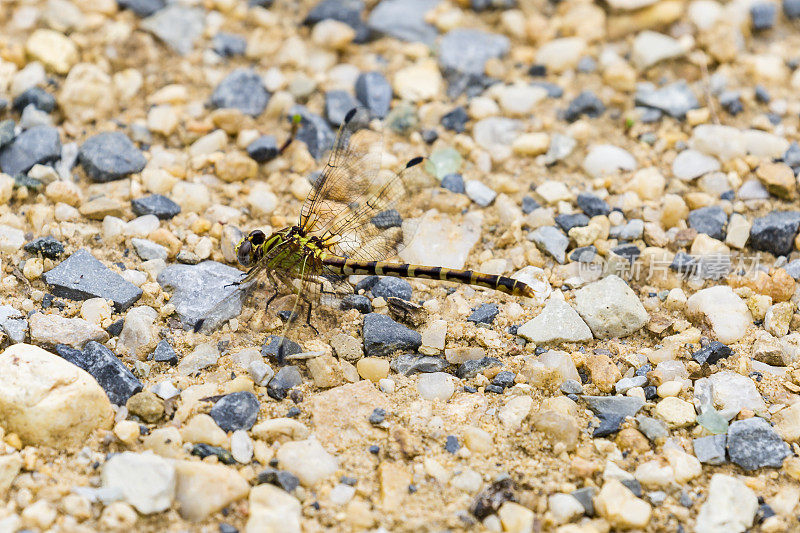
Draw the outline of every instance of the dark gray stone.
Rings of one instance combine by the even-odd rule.
[[[301,116],[300,126],[295,138],[300,141],[305,143],[310,153],[315,159],[322,159],[332,147],[336,137],[335,133],[324,118],[309,111],[303,106],[295,105],[289,111],[290,117],[296,114]]]
[[[731,461],[749,472],[764,467],[773,467],[778,468],[782,466],[783,460],[791,454],[790,446],[780,438],[768,421],[758,417],[753,417],[748,419],[733,421],[729,427],[727,437],[727,450]]]
[[[24,250],[29,253],[34,254],[40,254],[44,257],[50,259],[58,259],[65,251],[64,245],[52,236],[45,237],[41,237],[29,242],[24,245]]]
[[[782,157],[783,161],[788,165],[794,169],[796,175],[798,174],[798,170],[800,170],[800,145],[796,141],[791,143],[789,147]]]
[[[54,97],[43,89],[39,87],[31,87],[13,99],[13,109],[20,113],[29,105],[33,105],[38,109],[46,113],[50,113],[55,109],[56,101]]]
[[[359,74],[354,87],[357,100],[369,111],[371,116],[383,119],[389,112],[393,94],[392,87],[384,75],[379,72],[374,71]]]
[[[147,161],[142,153],[123,132],[105,132],[92,136],[81,145],[78,156],[78,160],[89,178],[96,182],[108,182],[122,179],[133,173],[137,173],[144,169]]]
[[[224,32],[220,32],[212,39],[212,49],[219,55],[223,57],[229,57],[241,55],[244,55],[247,46],[247,42],[245,38],[241,36]]]
[[[650,86],[643,86],[636,90],[635,101],[636,105],[648,107],[657,109],[677,119],[684,120],[686,113],[690,110],[699,108],[700,104],[697,98],[688,86],[685,80],[681,80],[657,89]]]
[[[227,432],[239,430],[248,430],[252,428],[257,418],[260,406],[257,398],[252,392],[246,391],[241,391],[225,395],[218,401],[214,405],[209,413],[220,428]]]
[[[279,487],[289,493],[293,492],[299,486],[300,482],[298,478],[293,474],[287,471],[272,469],[274,468],[268,468],[258,474],[257,478],[258,484],[263,484],[268,483]]]
[[[372,217],[371,222],[377,228],[382,230],[394,227],[401,227],[403,220],[399,212],[395,209],[391,209],[389,210],[383,211]]]
[[[175,51],[182,55],[187,55],[194,50],[194,45],[204,32],[206,13],[204,9],[184,6],[177,4],[174,4],[159,10],[140,23],[142,28],[152,33]]]
[[[493,357],[484,357],[480,359],[466,361],[459,366],[456,372],[457,377],[461,379],[470,379],[476,376],[480,372],[492,367],[501,366],[502,362],[498,359]]]
[[[370,300],[366,296],[357,294],[350,294],[352,295],[347,295],[340,301],[340,308],[343,310],[355,309],[363,314],[372,313],[372,306]]]
[[[534,199],[530,196],[525,195],[522,199],[521,204],[521,208],[524,214],[529,214],[540,207],[541,207],[539,203]],[[447,176],[444,177],[447,178]],[[463,184],[463,178],[462,181]]]
[[[410,301],[413,293],[412,288],[409,282],[400,278],[386,276],[381,278],[372,286],[371,291],[374,297],[390,298],[391,297],[400,298],[404,300]]]
[[[633,416],[644,406],[644,401],[639,398],[624,396],[591,396],[585,395],[580,397],[586,404],[589,409],[593,411],[596,415],[615,415],[624,417]]]
[[[247,154],[258,163],[264,163],[273,159],[279,154],[279,148],[275,137],[271,135],[263,135],[255,140],[247,146]]]
[[[546,90],[548,97],[557,99],[563,97],[563,90],[560,86],[550,82],[542,81],[535,81],[530,84],[535,87],[540,87]]]
[[[800,211],[774,211],[765,216],[756,218],[753,223],[750,233],[749,244],[755,250],[769,252],[776,256],[787,255],[791,252],[794,246],[794,239],[800,227]]]
[[[726,463],[726,445],[727,437],[724,433],[720,435],[712,435],[693,439],[693,444],[694,454],[701,463],[713,465],[720,465]]]
[[[27,130],[16,136],[14,140],[0,149],[0,171],[10,175],[13,177],[25,173],[36,164],[42,164],[51,163],[59,159],[61,152],[61,145],[58,130],[50,126],[37,126]]]
[[[269,335],[261,347],[261,356],[270,359],[274,359],[283,365],[286,357],[292,355],[303,352],[303,348],[297,343],[285,337],[273,335]]]
[[[445,450],[449,453],[454,454],[459,450],[461,446],[459,442],[457,437],[453,435],[447,435],[445,443]]]
[[[325,116],[330,123],[338,127],[343,121],[348,112],[359,105],[355,98],[347,91],[342,90],[333,90],[325,93]]]
[[[791,20],[800,18],[800,0],[783,0],[782,6],[784,14],[786,18]]]
[[[15,123],[11,118],[6,120],[0,121],[0,149],[9,144],[14,140],[16,136],[15,129]]]
[[[708,206],[690,211],[688,218],[689,226],[694,229],[699,233],[704,233],[717,240],[724,241],[726,233],[726,228],[728,221],[728,217],[724,210],[719,206]]]
[[[80,249],[51,270],[43,274],[43,278],[53,295],[74,300],[84,300],[97,297],[113,301],[115,311],[119,313],[127,309],[135,303],[142,295],[142,290],[126,280],[108,268],[95,258],[86,249]]]
[[[580,502],[584,509],[587,516],[592,517],[595,513],[593,502],[594,497],[598,492],[597,488],[589,486],[572,491],[570,494]]]
[[[118,6],[122,9],[129,9],[140,17],[148,17],[166,6],[165,0],[117,0]]]
[[[392,360],[389,367],[398,374],[409,375],[417,373],[425,373],[440,372],[447,368],[449,364],[446,360],[440,357],[416,355],[414,354],[401,354]]]
[[[609,204],[604,200],[589,192],[583,192],[578,194],[577,201],[578,206],[588,217],[592,217],[600,215],[608,215],[611,210]]]
[[[117,405],[124,405],[130,397],[143,389],[142,384],[112,351],[96,341],[88,341],[84,347],[83,352],[65,345],[56,345],[56,351],[61,357],[92,375],[106,393],[110,401]]]
[[[386,356],[396,351],[415,350],[421,345],[421,335],[417,332],[410,329],[394,321],[387,316],[371,313],[364,316],[363,334],[364,349],[367,356]]]
[[[777,13],[777,7],[774,3],[766,2],[760,2],[751,5],[750,10],[751,19],[753,30],[760,31],[771,29],[775,24]]]
[[[362,15],[365,9],[363,0],[322,0],[313,7],[304,20],[304,24],[309,25],[313,25],[325,19],[332,19],[347,24],[356,31],[354,42],[361,43],[368,41],[370,37],[371,31],[362,19]]]
[[[573,379],[568,379],[563,382],[560,386],[560,390],[565,394],[583,394],[583,388],[582,384],[578,381]]]
[[[468,321],[476,323],[491,324],[499,313],[499,310],[497,304],[487,304],[485,303],[474,309],[467,319]]]
[[[731,348],[718,341],[712,341],[704,347],[692,354],[692,358],[699,364],[715,364],[721,359],[729,357],[732,353]]]
[[[285,366],[278,371],[268,385],[268,395],[277,400],[283,400],[287,395],[289,390],[302,384],[302,377],[297,366]]]
[[[601,100],[592,92],[587,90],[582,92],[574,99],[570,103],[568,107],[564,112],[564,119],[568,122],[574,122],[584,115],[592,118],[596,118],[603,114],[605,110],[605,106]]]
[[[172,365],[176,365],[178,362],[178,356],[173,348],[167,340],[161,340],[157,345],[153,353],[152,359],[157,362],[165,362]]]
[[[574,227],[583,227],[588,225],[590,220],[588,216],[582,213],[575,213],[571,214],[560,214],[555,217],[555,222],[563,231],[567,233]]]
[[[210,456],[215,456],[220,463],[229,465],[236,464],[236,460],[232,456],[231,452],[224,448],[203,443],[197,443],[193,445],[190,453],[203,459]]]
[[[730,114],[734,116],[742,112],[744,108],[738,91],[724,91],[718,98],[721,106]]]
[[[215,89],[210,100],[212,106],[216,108],[235,108],[248,115],[256,117],[264,111],[271,95],[264,86],[261,77],[251,69],[241,68],[235,70],[220,82]]]
[[[510,371],[505,370],[497,373],[493,379],[491,383],[496,386],[503,388],[511,387],[515,384],[516,374]]]
[[[462,105],[445,114],[441,119],[441,123],[444,128],[459,133],[464,133],[469,118],[465,109]]]
[[[448,174],[442,178],[441,187],[455,193],[464,194],[466,190],[465,185],[463,178],[461,174]]]
[[[382,0],[370,13],[367,23],[371,30],[404,41],[414,42],[419,41],[432,46],[438,33],[435,27],[425,21],[425,14],[437,6],[440,0]]]
[[[670,433],[668,428],[664,422],[660,420],[642,415],[638,415],[636,418],[638,428],[650,441],[655,443],[659,439],[668,437]]]
[[[238,269],[213,261],[205,261],[195,265],[170,265],[158,275],[157,280],[164,289],[172,291],[170,302],[175,306],[177,315],[186,329],[193,329],[205,332],[212,332],[228,320],[240,314],[245,293],[240,287],[231,285],[240,281],[245,274]]]
[[[162,220],[167,220],[172,218],[181,212],[181,208],[177,203],[162,195],[156,194],[151,195],[135,199],[131,201],[132,210],[138,216],[153,214]]]
[[[593,430],[592,437],[595,438],[600,438],[609,436],[619,431],[621,423],[625,420],[625,416],[619,414],[607,413],[599,413],[596,415],[600,422],[598,426]]]

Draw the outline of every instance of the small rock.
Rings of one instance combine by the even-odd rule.
[[[392,98],[392,89],[387,79],[379,72],[373,71],[360,74],[356,80],[355,87],[356,98],[369,111],[371,116],[377,118],[385,118],[389,111]]]
[[[678,40],[663,34],[651,31],[643,31],[637,35],[633,42],[631,55],[634,63],[638,68],[642,70],[654,65],[659,62],[681,56],[685,51],[683,46]]]
[[[623,337],[631,334],[640,329],[648,322],[649,316],[636,295],[622,279],[615,275],[611,275],[599,281],[591,283],[575,292],[575,306],[577,311],[585,321],[596,337],[600,338]]]
[[[553,226],[543,226],[535,230],[528,235],[528,238],[534,242],[541,250],[549,254],[558,262],[563,264],[566,260],[566,250],[569,244],[569,238],[565,235],[557,228]]]
[[[728,216],[720,206],[709,206],[690,211],[688,219],[690,227],[694,229],[699,233],[703,233],[708,235],[713,238],[721,241],[725,239],[726,232],[725,231],[728,221]]]
[[[298,140],[305,143],[311,155],[316,159],[321,159],[333,145],[335,138],[335,134],[324,118],[318,115],[311,113],[302,106],[295,106],[289,109],[289,114],[293,115],[297,114],[301,116],[300,126],[295,137]],[[359,120],[358,116],[353,120]]]
[[[133,211],[137,216],[154,215],[163,220],[168,220],[181,213],[181,209],[179,205],[163,195],[155,194],[132,200],[131,205]]]
[[[644,401],[640,398],[629,396],[581,396],[581,398],[595,414],[614,415],[625,417],[633,417],[644,405]]]
[[[249,497],[249,514],[246,527],[247,532],[270,531],[272,525],[280,524],[280,530],[289,533],[298,533],[302,531],[301,522],[301,503],[293,496],[280,488],[270,484],[262,484],[251,489]]]
[[[205,10],[198,8],[194,8],[176,4],[172,4],[156,12],[141,22],[142,28],[152,33],[181,55],[188,55],[194,48],[194,44],[204,31],[205,23]]]
[[[425,14],[437,6],[437,0],[382,0],[370,13],[367,23],[370,29],[400,40],[413,42],[417,41],[432,45],[438,33],[435,27],[426,22]]]
[[[292,441],[284,443],[277,452],[276,456],[281,467],[296,475],[302,484],[309,487],[335,473],[338,467],[338,460],[326,451],[316,439],[312,438],[307,440]]]
[[[708,490],[708,497],[698,513],[695,530],[712,533],[735,532],[743,532],[752,526],[758,507],[758,501],[756,496],[750,488],[737,478],[724,474],[717,473],[712,476]]]
[[[726,445],[727,437],[724,435],[712,435],[693,439],[693,447],[695,455],[700,462],[705,464],[716,465],[724,464],[726,461]]]
[[[247,46],[247,42],[245,38],[241,36],[224,32],[220,32],[213,37],[212,44],[212,49],[219,55],[223,57],[230,57],[240,55],[244,55]]]
[[[178,505],[178,510],[182,518],[192,521],[200,521],[248,495],[250,491],[250,485],[237,471],[226,466],[196,461],[181,460],[173,462],[177,472],[176,495],[175,500]]]
[[[260,76],[250,69],[239,68],[235,70],[218,84],[211,97],[211,105],[216,108],[234,108],[247,115],[257,117],[264,111],[271,95],[266,89]]]
[[[615,173],[620,170],[629,171],[637,170],[637,163],[633,156],[625,150],[616,146],[607,144],[593,145],[583,162],[583,168],[591,177],[596,178],[602,177],[604,174]]]
[[[25,444],[63,449],[82,446],[96,428],[111,429],[114,414],[106,394],[89,374],[59,357],[35,346],[20,343],[7,348],[0,355],[0,414],[6,431],[16,433]],[[77,404],[81,409],[74,409]]]
[[[569,106],[564,113],[564,119],[568,122],[574,122],[584,115],[590,118],[596,118],[602,115],[605,110],[605,106],[601,100],[591,91],[583,91],[574,99],[570,102]]]
[[[109,336],[105,331],[95,324],[90,323],[80,318],[67,319],[55,314],[47,315],[40,313],[34,313],[29,319],[30,336],[32,341],[44,345],[56,345],[60,343],[74,347],[81,347],[89,341],[98,341],[105,342]]]
[[[0,148],[0,171],[13,177],[28,172],[35,164],[46,164],[51,163],[59,159],[61,154],[61,144],[58,130],[50,126],[41,125],[30,128],[15,137],[13,141]]]
[[[260,406],[258,400],[254,394],[246,391],[236,392],[224,396],[214,404],[214,406],[209,413],[219,427],[226,431],[249,430],[255,424]]]
[[[365,315],[362,335],[364,339],[364,351],[367,356],[385,356],[399,350],[416,350],[421,344],[421,335],[392,320],[387,316],[372,313]]]
[[[644,528],[648,525],[652,512],[650,505],[638,498],[624,485],[616,479],[609,479],[604,484],[598,495],[594,497],[594,506],[598,514],[607,520],[613,528],[625,529],[636,528]]]
[[[732,353],[732,351],[729,347],[722,343],[717,341],[713,341],[708,344],[696,352],[692,354],[692,358],[700,364],[715,364],[721,359],[729,357]]]
[[[733,291],[730,287],[719,285],[698,291],[687,300],[687,310],[690,315],[703,317],[710,325],[720,342],[727,344],[735,342],[742,338],[751,322],[751,315],[745,303]]]
[[[445,402],[453,395],[455,388],[452,377],[448,374],[443,372],[430,373],[422,374],[417,384],[417,390],[421,397],[427,400],[433,400],[438,399]]]
[[[55,346],[57,353],[66,360],[92,375],[106,392],[111,402],[117,405],[125,405],[129,398],[142,390],[142,384],[120,360],[114,353],[100,343],[93,341],[89,341],[82,351],[62,345]]]
[[[517,330],[517,334],[528,340],[538,344],[565,342],[584,342],[593,339],[591,330],[572,307],[561,299],[550,298],[541,313],[531,320],[525,323]]]
[[[676,397],[667,397],[658,402],[655,409],[654,414],[659,418],[665,421],[670,427],[674,428],[685,427],[693,424],[696,420],[696,415],[694,407],[691,403],[687,402]]]
[[[684,79],[676,82],[657,89],[649,84],[641,84],[637,89],[635,100],[636,104],[661,111],[679,120],[683,120],[687,112],[700,107],[699,101]],[[683,160],[679,164],[684,167],[693,168],[687,163],[691,163],[696,166],[701,162],[709,166],[711,161],[695,159],[694,161]],[[677,159],[681,157],[680,153]]]
[[[330,123],[337,126],[341,125],[349,111],[353,109],[359,105],[353,96],[348,92],[343,90],[333,90],[325,92],[325,116]],[[277,155],[277,145],[275,148],[275,154],[265,160],[273,158]]]
[[[79,151],[78,159],[88,176],[95,182],[107,182],[122,179],[133,173],[138,173],[144,168],[147,162],[144,156],[123,132],[104,132],[91,137],[82,144]]]
[[[777,7],[775,4],[766,2],[759,2],[751,5],[750,8],[750,13],[753,31],[761,31],[771,29],[775,23],[777,12]]]
[[[392,298],[392,297],[410,301],[413,293],[412,288],[409,282],[400,278],[387,276],[380,277],[370,290],[374,297]]]
[[[773,467],[780,468],[785,458],[791,454],[790,448],[781,438],[767,421],[757,416],[743,420],[738,420],[730,424],[727,439],[727,447],[730,460],[744,469],[750,471],[765,467]]]
[[[120,490],[122,499],[134,507],[142,514],[152,514],[162,512],[170,507],[175,494],[176,486],[176,475],[175,468],[171,462],[150,452],[138,453],[127,451],[121,453],[113,454],[103,466],[101,478],[103,488]]]
[[[759,217],[754,220],[750,233],[750,244],[754,249],[769,252],[776,256],[787,255],[792,251],[795,237],[800,226],[800,212],[794,211],[774,211],[763,217]]]

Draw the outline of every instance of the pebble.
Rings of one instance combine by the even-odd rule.
[[[265,163],[275,158],[279,153],[279,149],[275,137],[271,135],[263,135],[258,138],[248,145],[246,149],[249,156],[258,163]]]
[[[41,125],[33,127],[17,135],[11,143],[3,147],[0,151],[0,170],[13,177],[28,171],[36,164],[47,164],[56,161],[61,155],[61,144],[58,131],[55,127]]]
[[[566,250],[569,244],[569,238],[557,228],[554,226],[544,226],[534,230],[528,235],[528,239],[532,241],[543,251],[547,253],[558,262],[563,264],[566,260]]]
[[[695,528],[699,531],[706,531],[712,533],[720,533],[734,531],[743,532],[752,526],[758,507],[758,500],[755,494],[746,484],[735,477],[720,473],[715,473],[711,478],[708,489],[708,497],[701,507],[697,517]]]
[[[33,58],[43,63],[46,68],[58,74],[67,74],[72,67],[80,60],[78,50],[74,42],[58,31],[47,29],[37,29],[28,38],[25,44],[26,51]]]
[[[314,159],[320,159],[325,155],[332,146],[335,139],[335,134],[323,117],[309,112],[301,106],[295,106],[289,110],[289,115],[299,114],[301,117],[300,127],[297,132],[295,138],[305,144]]]
[[[644,405],[644,400],[640,398],[628,396],[581,396],[581,398],[595,414],[604,416],[615,415],[619,417],[633,417]]]
[[[777,12],[777,6],[774,4],[766,2],[759,2],[751,5],[750,10],[751,21],[753,30],[760,31],[771,29],[775,23]]]
[[[75,347],[80,347],[92,340],[104,342],[108,339],[108,335],[103,329],[80,318],[64,318],[56,314],[47,315],[39,312],[33,314],[29,317],[30,339],[36,343],[46,345],[55,345],[60,343]]]
[[[679,179],[689,181],[709,173],[719,171],[721,167],[719,161],[713,157],[691,149],[687,149],[679,153],[673,162],[672,167],[673,174]]]
[[[242,298],[230,298],[229,296],[237,292],[236,287],[229,285],[241,279],[242,273],[237,269],[212,261],[205,261],[196,265],[171,265],[158,274],[157,281],[164,289],[173,291],[170,304],[174,305],[178,316],[186,328],[200,328],[205,332],[213,331],[228,320],[241,313]],[[217,305],[224,300],[226,305]]]
[[[305,25],[313,25],[326,19],[330,19],[345,23],[355,30],[355,35],[354,42],[359,43],[365,43],[370,37],[370,30],[362,20],[362,16],[364,9],[364,5],[362,1],[340,0],[324,0],[317,3],[309,12],[304,21]]]
[[[185,56],[192,52],[196,42],[203,32],[205,27],[205,14],[204,10],[176,4],[172,4],[157,11],[143,21],[140,27],[152,33],[178,53]]]
[[[131,205],[133,212],[138,216],[153,215],[157,216],[160,220],[168,220],[180,214],[181,210],[179,205],[165,196],[158,194],[154,194],[131,200]]]
[[[703,318],[711,327],[718,340],[726,345],[736,342],[744,336],[751,321],[751,315],[744,301],[727,286],[717,285],[697,292],[687,300],[687,311],[690,316],[697,316]]]
[[[732,349],[719,341],[712,341],[696,352],[692,353],[692,358],[700,364],[715,364],[722,359],[729,357],[732,353]]]
[[[435,27],[426,22],[425,14],[437,6],[437,0],[382,0],[379,4],[372,9],[366,24],[374,31],[403,41],[420,42],[432,45],[438,33]]]
[[[39,87],[31,87],[20,94],[13,99],[12,108],[21,114],[27,106],[32,105],[39,110],[49,114],[56,108],[56,101],[54,97]]]
[[[237,109],[247,115],[257,117],[264,111],[271,96],[265,87],[260,76],[250,69],[241,68],[235,70],[221,81],[215,88],[210,100],[211,105],[216,108],[230,108]]]
[[[181,518],[192,521],[200,521],[233,503],[247,496],[250,491],[250,485],[237,471],[226,466],[198,461],[180,460],[174,462],[177,478],[175,499]]]
[[[451,375],[443,372],[434,372],[432,373],[426,373],[421,375],[417,383],[417,390],[422,398],[433,401],[437,399],[446,402],[455,393],[455,386]]]
[[[142,384],[111,350],[99,343],[92,340],[86,343],[82,351],[68,346],[60,345],[56,346],[57,353],[66,360],[87,372],[94,377],[107,394],[111,402],[117,405],[125,405],[129,398],[142,390]]]
[[[246,391],[236,392],[224,396],[214,404],[209,413],[219,427],[228,432],[240,430],[249,430],[255,424],[260,406],[258,400],[254,394]]]
[[[497,192],[487,186],[478,180],[467,180],[465,183],[465,193],[475,203],[482,207],[487,207],[492,204],[497,196]]]
[[[206,367],[214,365],[219,358],[220,354],[216,346],[209,343],[204,343],[196,347],[193,351],[182,358],[179,363],[177,369],[179,374],[184,375],[191,375]]]
[[[646,527],[653,511],[649,504],[635,496],[623,483],[615,479],[609,479],[604,483],[602,488],[594,500],[594,506],[597,513],[608,521],[613,528],[626,529]]]
[[[241,36],[224,32],[220,32],[213,37],[212,44],[212,49],[219,55],[223,57],[230,57],[240,55],[244,55],[247,47],[247,42],[245,38]]]
[[[682,80],[657,88],[648,84],[641,84],[637,89],[634,102],[638,105],[653,109],[656,109],[673,117],[679,120],[683,120],[689,111],[700,108],[700,104],[695,95],[684,80]]]
[[[694,424],[696,420],[696,415],[694,406],[690,403],[675,397],[666,397],[657,403],[654,412],[655,416],[663,420],[672,428],[676,428],[685,427]]]
[[[720,465],[726,463],[726,451],[727,437],[723,433],[722,435],[712,435],[693,439],[693,446],[694,454],[701,463],[712,465]]]
[[[413,292],[410,283],[404,279],[387,276],[384,277],[380,277],[370,290],[372,293],[373,297],[393,298],[400,298],[410,302]]]
[[[85,300],[91,298],[102,298],[113,301],[116,312],[122,312],[134,304],[142,296],[142,290],[124,279],[97,260],[86,249],[80,249],[42,276],[54,295],[75,300]]]
[[[463,106],[459,106],[442,116],[441,120],[441,124],[444,128],[457,133],[462,133],[465,131],[467,122],[469,118],[466,111]]]
[[[583,38],[579,37],[565,37],[551,40],[543,44],[537,51],[535,58],[536,64],[545,66],[548,72],[559,73],[575,67],[578,63],[585,52],[587,44]]]
[[[614,173],[620,170],[631,171],[636,170],[637,164],[633,156],[625,150],[619,147],[608,144],[599,144],[591,147],[582,165],[584,170],[591,176],[595,178],[601,177],[605,174]]]
[[[783,0],[783,11],[785,16],[789,19],[795,19],[800,18],[800,3],[796,0]]]
[[[569,106],[564,112],[564,119],[568,122],[574,122],[584,115],[590,118],[596,118],[603,114],[605,110],[605,106],[601,100],[591,91],[583,91],[575,98],[570,102]]]
[[[105,392],[89,374],[59,357],[35,346],[19,343],[6,348],[0,355],[0,415],[3,419],[5,431],[16,433],[23,443],[35,446],[49,446],[60,450],[82,446],[96,428],[108,429],[112,427],[114,413]],[[80,405],[80,409],[74,409],[75,405]]]
[[[440,357],[426,356],[419,356],[411,354],[401,354],[393,359],[390,364],[390,368],[399,374],[407,375],[411,375],[415,373],[425,373],[440,372],[449,366],[448,362]]]
[[[551,298],[540,313],[535,317],[521,326],[517,331],[518,335],[538,345],[542,344],[566,342],[584,342],[593,339],[591,330],[572,307],[561,299]]]
[[[720,206],[709,206],[690,211],[688,219],[689,226],[698,232],[706,234],[713,238],[721,241],[725,239],[726,232],[725,231],[728,221],[728,216]]]
[[[383,315],[372,313],[365,315],[363,329],[364,349],[366,356],[385,356],[400,350],[416,350],[421,344],[421,335]]]
[[[322,480],[334,474],[338,468],[338,461],[336,457],[327,452],[315,438],[304,440],[297,440],[284,443],[278,450],[276,456],[281,467],[295,475],[304,486],[310,487]]]
[[[287,396],[289,390],[302,384],[302,378],[296,366],[285,366],[278,371],[268,385],[268,394],[273,398],[281,400]]]
[[[335,126],[340,126],[348,112],[359,105],[358,101],[348,92],[343,90],[333,90],[325,93],[325,115],[328,121]],[[265,158],[264,161],[274,158],[277,154],[277,146],[275,146],[275,153],[270,157]],[[252,159],[257,159],[251,155]],[[272,137],[274,145],[274,137],[268,136]]]
[[[639,33],[633,41],[631,54],[633,63],[640,69],[644,70],[662,61],[675,58],[684,54],[685,50],[683,44],[679,41],[673,38],[663,34],[648,30]]]
[[[138,453],[127,451],[120,453],[114,454],[104,463],[101,474],[102,488],[118,490],[122,493],[122,499],[131,505],[141,514],[152,514],[162,512],[171,506],[176,491],[176,473],[175,468],[171,462],[150,452]]]
[[[354,87],[357,100],[367,109],[372,117],[383,119],[389,113],[392,97],[392,89],[390,84],[384,75],[376,71],[372,71],[359,74]]]
[[[460,74],[473,75],[484,75],[485,64],[487,60],[501,57],[508,53],[510,46],[509,39],[504,36],[471,29],[459,29],[449,31],[439,42],[438,57],[440,66],[446,71],[453,71]]]
[[[765,467],[773,467],[780,468],[785,458],[791,455],[790,447],[781,438],[767,421],[757,416],[743,420],[738,420],[730,424],[727,437],[727,449],[731,461],[746,470],[750,471]]]
[[[601,338],[623,337],[631,334],[642,328],[649,321],[649,316],[637,296],[625,282],[617,276],[611,275],[602,280],[591,283],[575,292],[575,309],[584,320],[596,337]]]
[[[754,249],[769,252],[776,256],[787,255],[791,252],[794,246],[794,240],[800,226],[800,212],[794,211],[773,211],[765,216],[755,218],[750,232],[750,246]]]

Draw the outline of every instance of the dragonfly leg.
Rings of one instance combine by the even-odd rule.
[[[319,331],[317,329],[311,322],[312,309],[312,305],[310,301],[304,298],[304,302],[308,305],[308,309],[306,317],[306,325],[307,325],[313,330],[315,334],[319,334]]]

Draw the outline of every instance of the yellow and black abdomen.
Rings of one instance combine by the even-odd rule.
[[[486,274],[469,270],[465,270],[375,261],[360,261],[328,256],[323,259],[323,263],[330,268],[344,275],[373,275],[441,280],[473,285],[492,289],[516,296],[534,297],[532,289],[523,282],[504,276]]]

